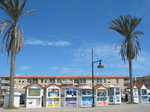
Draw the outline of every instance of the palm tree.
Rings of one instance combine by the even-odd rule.
[[[0,24],[0,33],[2,33],[6,28],[6,32],[4,34],[2,44],[2,52],[6,51],[8,55],[9,57],[10,55],[10,85],[9,102],[9,106],[7,107],[14,107],[14,82],[15,64],[15,58],[16,54],[20,51],[23,46],[24,42],[23,34],[23,30],[19,27],[18,22],[22,17],[29,13],[36,11],[37,10],[29,10],[24,13],[23,14],[23,10],[26,4],[27,0],[23,0],[21,3],[20,0],[0,0],[0,9],[1,9],[8,15],[9,19],[0,18],[1,19],[4,21],[1,23]]]
[[[129,67],[130,85],[130,96],[131,100],[130,100],[132,104],[134,102],[133,97],[133,86],[132,69],[132,60],[137,59],[137,56],[141,50],[140,44],[139,42],[139,38],[137,37],[141,37],[142,34],[145,34],[141,31],[135,31],[136,27],[138,26],[142,19],[143,18],[132,17],[131,15],[127,15],[125,16],[118,16],[120,17],[114,20],[110,22],[112,23],[109,23],[109,28],[114,30],[120,34],[124,37],[125,37],[125,38],[119,41],[116,45],[116,48],[121,41],[121,46],[120,53],[118,53],[122,56],[120,57],[124,60],[124,64],[128,59]]]

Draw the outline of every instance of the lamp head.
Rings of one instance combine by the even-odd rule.
[[[103,60],[98,60],[100,61],[98,66],[96,67],[100,69],[104,68],[104,67],[101,62]]]

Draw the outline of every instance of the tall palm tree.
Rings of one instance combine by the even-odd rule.
[[[10,85],[9,102],[9,107],[13,107],[14,105],[14,82],[15,64],[15,58],[16,54],[20,51],[23,46],[24,42],[23,34],[23,30],[19,27],[18,22],[22,17],[29,13],[36,11],[37,10],[29,10],[24,13],[23,14],[23,10],[26,4],[27,0],[23,0],[20,2],[21,0],[0,0],[0,9],[1,9],[6,13],[9,18],[9,19],[0,18],[1,19],[4,21],[1,23],[0,24],[0,33],[2,33],[6,28],[6,30],[3,37],[2,46],[2,52],[6,51],[8,55],[9,57],[10,55]]]
[[[137,59],[137,56],[141,50],[140,44],[139,42],[139,38],[137,37],[141,37],[142,34],[145,34],[141,31],[135,31],[136,27],[138,26],[142,19],[143,18],[132,17],[131,15],[127,15],[125,16],[118,16],[120,17],[114,20],[110,22],[112,23],[109,23],[109,28],[114,30],[123,36],[124,38],[117,43],[116,46],[117,48],[117,46],[121,41],[121,46],[120,53],[118,53],[122,56],[121,57],[124,61],[124,62],[128,61],[129,65],[129,69],[130,83],[130,96],[131,100],[130,100],[132,104],[134,102],[133,97],[133,86],[132,69],[132,60]]]

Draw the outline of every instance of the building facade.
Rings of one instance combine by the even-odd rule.
[[[147,88],[150,89],[150,75],[146,75],[148,76],[136,77],[133,79],[134,84],[140,83],[144,83]]]
[[[57,86],[62,87],[71,86],[78,87],[84,85],[92,86],[92,76],[88,75],[89,76],[60,76],[44,75],[17,75],[19,74],[15,75],[15,85],[16,89],[23,93],[24,93],[24,87],[28,85],[33,82],[37,82],[38,83],[44,87],[48,85],[49,84],[55,83]],[[111,75],[113,76],[94,76],[94,85],[100,85],[107,86],[112,84],[117,85],[119,85],[122,91],[129,85],[130,81],[129,82],[129,77],[123,76],[117,76]],[[10,84],[10,77],[8,76],[2,76],[4,77],[0,77],[1,78],[0,83],[0,89],[8,89]]]

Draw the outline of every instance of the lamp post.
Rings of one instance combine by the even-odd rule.
[[[94,96],[94,63],[100,62],[98,63],[100,64],[96,67],[101,69],[103,68],[104,68],[104,67],[101,62],[103,60],[93,61],[93,48],[92,50],[92,107],[95,107]]]

